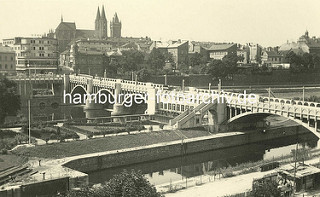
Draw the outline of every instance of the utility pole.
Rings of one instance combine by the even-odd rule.
[[[297,165],[297,157],[298,145],[298,141],[296,144],[295,154],[295,158],[294,171],[294,194],[296,190],[296,179]]]
[[[30,146],[31,142],[31,110],[30,97],[28,100],[28,120],[29,118],[28,123],[28,128],[29,126],[28,131],[28,141]]]
[[[268,91],[268,98],[269,104],[270,106],[270,102],[271,92],[271,88],[269,86]]]
[[[305,100],[305,87],[303,85],[303,103]]]

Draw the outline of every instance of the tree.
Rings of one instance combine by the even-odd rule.
[[[222,60],[213,60],[209,63],[208,74],[215,78],[227,78],[230,74],[231,78],[237,71],[237,62],[243,58],[238,56],[234,53],[229,53],[224,57],[223,56]]]
[[[225,78],[227,76],[227,72],[226,68],[225,63],[224,63],[220,60],[213,60],[209,63],[208,68],[208,69],[207,73],[209,74],[214,78]]]
[[[147,63],[149,64],[150,68],[154,70],[157,76],[158,70],[162,69],[160,70],[162,70],[165,65],[165,61],[170,58],[170,56],[166,57],[160,50],[161,49],[153,48],[147,59]]]
[[[145,54],[137,50],[127,50],[129,51],[124,51],[123,50],[122,55],[119,59],[119,63],[121,68],[123,72],[129,72],[137,70],[139,65],[143,63],[144,62]]]
[[[144,82],[150,79],[151,77],[151,75],[152,71],[146,68],[143,68],[137,72],[137,75],[138,81],[144,81]]]
[[[21,106],[20,97],[17,93],[17,90],[16,83],[7,79],[8,78],[1,78],[0,81],[0,125],[4,123],[6,116],[11,115],[16,115]]]
[[[86,187],[81,189],[80,191],[69,191],[66,196],[67,197],[124,197],[142,196],[145,197],[161,197],[162,195],[156,191],[156,188],[152,185],[149,182],[140,172],[136,172],[132,170],[131,172],[124,170],[124,171],[116,175],[105,184],[99,187],[91,188]]]
[[[281,196],[281,191],[278,187],[279,184],[274,180],[264,179],[259,181],[254,182],[253,187],[253,188],[252,192],[253,196],[258,197],[264,197],[275,196],[273,197]]]

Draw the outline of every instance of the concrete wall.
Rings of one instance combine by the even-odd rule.
[[[227,133],[221,133],[214,135],[190,139],[186,139],[183,141],[176,141],[168,143],[164,143],[147,146],[115,151],[110,151],[89,156],[84,155],[84,157],[79,159],[73,160],[65,164],[64,166],[84,172],[88,172],[108,168],[155,160],[179,156],[182,154],[188,154],[229,147],[247,144],[267,140],[294,135],[295,135],[299,129],[299,133],[305,133],[309,131],[300,129],[303,127],[291,126],[293,127],[280,128],[271,130],[250,132],[246,133],[239,132]]]

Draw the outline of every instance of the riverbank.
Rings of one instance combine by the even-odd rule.
[[[20,149],[13,151],[17,154],[30,157],[29,165],[34,171],[39,172],[32,175],[31,179],[37,181],[41,182],[45,173],[51,178],[69,177],[70,181],[69,187],[72,188],[88,184],[89,176],[85,173],[104,169],[157,160],[195,153],[211,150],[216,150],[228,147],[236,147],[240,145],[253,143],[271,139],[284,138],[288,136],[292,136],[309,132],[300,126],[294,126],[268,128],[265,133],[259,130],[244,132],[238,132],[220,133],[212,134],[204,130],[186,130],[164,131],[157,131],[132,135],[116,136],[55,144],[38,146]],[[144,144],[138,147],[137,144]]]
[[[196,177],[192,178],[187,181],[184,180],[176,183],[172,183],[171,187],[179,189],[168,193],[168,184],[166,185],[157,186],[157,191],[162,191],[166,197],[182,197],[187,196],[202,197],[207,197],[209,192],[212,197],[221,196],[219,197],[234,195],[244,196],[244,194],[252,189],[252,183],[254,179],[259,179],[268,174],[277,173],[278,169],[274,169],[269,171],[261,172],[254,172],[242,174],[237,175],[232,177],[220,178],[213,179],[212,176],[208,175],[201,177],[202,178]],[[319,164],[319,157],[315,158],[309,159],[303,163],[311,165]],[[318,194],[319,192],[312,191],[310,192],[301,192],[296,196],[314,196],[311,194]],[[286,164],[295,160],[292,157],[284,160],[282,164]],[[173,184],[180,185],[179,187],[174,187],[176,186]],[[319,155],[319,149],[316,154]],[[187,183],[187,188],[185,187]]]

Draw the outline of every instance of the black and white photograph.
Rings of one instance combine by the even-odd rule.
[[[320,1],[315,0],[121,0],[0,0],[0,197],[294,197],[320,197]]]

